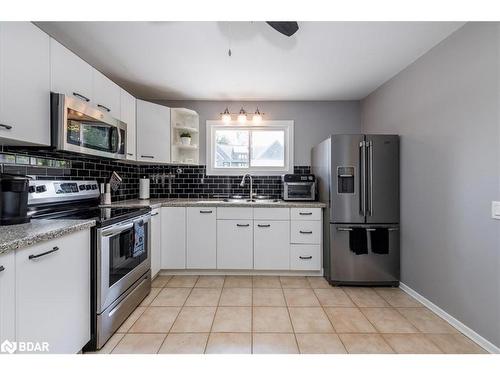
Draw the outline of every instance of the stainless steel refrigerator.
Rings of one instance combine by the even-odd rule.
[[[399,137],[395,135],[333,135],[312,149],[312,171],[317,177],[319,200],[327,204],[324,215],[323,265],[326,279],[333,285],[398,285],[400,273],[399,224]]]

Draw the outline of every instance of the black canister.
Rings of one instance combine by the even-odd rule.
[[[23,176],[7,174],[0,174],[0,225],[9,225],[25,223],[30,221],[30,217],[27,214],[28,195],[29,183],[29,178]]]

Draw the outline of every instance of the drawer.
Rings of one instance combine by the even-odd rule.
[[[320,208],[291,208],[291,210],[290,214],[291,220],[321,220],[321,214],[322,209]]]
[[[253,210],[250,206],[249,208],[245,207],[217,207],[217,219],[230,220],[253,220]]]
[[[290,220],[290,208],[254,208],[254,220]]]
[[[291,229],[291,243],[308,244],[321,244],[321,235],[322,231],[321,225],[321,221],[290,221]]]
[[[295,244],[291,245],[290,256],[290,270],[321,270],[321,245],[301,245]]]

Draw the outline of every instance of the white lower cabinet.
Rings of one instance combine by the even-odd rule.
[[[186,269],[186,207],[165,207],[161,209],[162,231],[161,269]]]
[[[216,207],[187,207],[187,225],[186,264],[188,269],[215,269],[217,260],[216,247],[217,249],[216,238],[217,230]]]
[[[254,223],[254,269],[269,270],[287,270],[290,266],[290,221],[270,221],[256,220]]]
[[[150,255],[151,257],[151,272],[152,278],[156,276],[160,270],[161,264],[161,252],[162,248],[161,233],[162,226],[161,221],[160,209],[156,208],[151,211],[151,248],[150,246],[151,251]]]
[[[296,244],[291,244],[290,255],[290,270],[321,270],[321,245]]]
[[[253,220],[217,220],[217,269],[253,269]]]
[[[78,353],[90,338],[90,230],[82,230],[62,237],[47,241],[16,251],[16,341],[45,342],[49,343],[49,353]]]
[[[2,255],[0,255],[0,343],[4,341],[4,340],[15,341],[15,251],[10,252]]]

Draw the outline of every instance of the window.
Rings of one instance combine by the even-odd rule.
[[[265,121],[258,125],[241,125],[235,122],[227,124],[220,121],[207,121],[207,175],[241,175],[247,173],[259,175],[278,175],[286,173],[293,173],[293,121]]]

